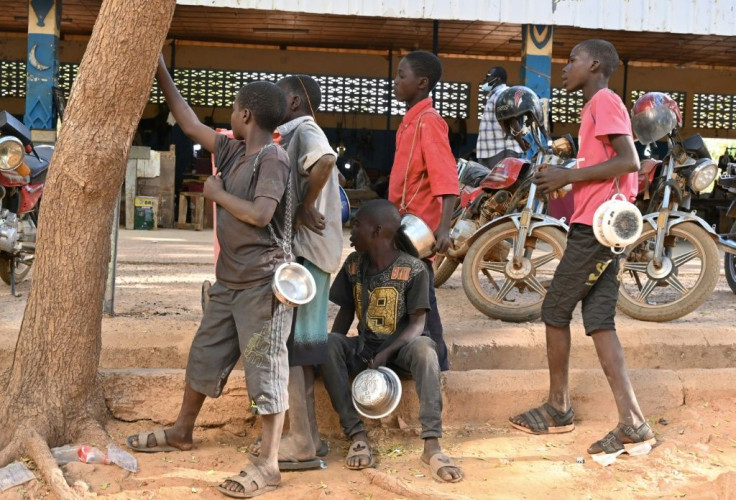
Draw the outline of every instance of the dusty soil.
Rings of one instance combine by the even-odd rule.
[[[691,408],[683,407],[651,418],[660,443],[648,456],[619,458],[614,464],[604,468],[585,455],[584,450],[588,443],[602,436],[608,430],[604,423],[581,423],[573,433],[553,436],[530,436],[516,432],[505,426],[448,430],[443,441],[444,448],[464,470],[466,480],[455,484],[441,484],[433,481],[419,459],[422,444],[413,431],[374,431],[375,448],[379,459],[377,468],[361,472],[348,470],[342,465],[347,443],[341,439],[331,439],[327,470],[283,473],[282,487],[267,498],[316,499],[474,498],[478,499],[563,498],[617,499],[646,498],[729,499],[736,495],[736,424],[733,418],[736,406],[733,401],[717,401]],[[114,466],[74,463],[63,468],[69,482],[81,480],[88,484],[91,492],[113,499],[139,499],[224,498],[214,487],[223,479],[248,463],[245,447],[250,443],[253,435],[239,436],[217,429],[199,429],[196,434],[194,451],[162,454],[137,454],[140,471],[133,475]],[[33,482],[10,490],[0,497],[9,500],[44,497],[45,489],[41,482]],[[121,443],[126,435],[146,428],[145,423],[111,422],[108,427],[115,439]],[[584,464],[577,463],[577,457],[584,457]]]
[[[371,431],[379,461],[376,469],[357,473],[342,466],[347,444],[332,431],[327,470],[284,473],[282,487],[268,498],[342,499],[449,498],[736,498],[736,397],[676,408],[660,415],[648,415],[660,444],[646,457],[621,457],[612,466],[602,467],[584,453],[588,445],[611,429],[613,421],[581,421],[574,433],[551,436],[530,436],[511,429],[503,422],[492,422],[485,426],[447,429],[442,445],[465,471],[465,480],[456,484],[441,484],[434,481],[420,462],[421,444],[416,429],[376,429]],[[117,275],[115,316],[103,319],[103,343],[134,343],[152,348],[154,366],[184,367],[183,355],[200,320],[200,285],[204,279],[213,279],[211,234],[171,231],[123,233]],[[92,493],[114,499],[138,499],[223,498],[214,486],[249,462],[244,448],[258,435],[258,429],[197,429],[193,451],[162,454],[137,454],[140,472],[132,474],[113,466],[74,463],[63,467],[68,481],[85,481]],[[477,313],[464,297],[458,271],[437,294],[449,338],[461,338],[465,330],[497,327],[499,323]],[[699,328],[735,330],[733,319],[736,301],[722,278],[713,297],[696,312],[670,324],[667,328]],[[21,322],[29,281],[20,284],[21,298],[10,297],[5,288],[0,290],[0,348],[12,348]],[[36,480],[0,494],[1,499],[41,498],[49,494],[44,484]],[[122,445],[126,436],[152,427],[150,422],[109,422],[108,429],[115,440]],[[543,332],[536,323],[503,326],[526,334]],[[620,315],[619,324],[621,331],[638,329],[643,324]],[[8,367],[10,359],[0,359],[0,371]],[[162,395],[177,400],[180,394]]]

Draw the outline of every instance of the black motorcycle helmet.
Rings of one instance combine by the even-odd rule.
[[[525,151],[531,145],[523,138],[537,129],[544,133],[544,114],[540,100],[532,90],[524,86],[512,86],[502,91],[496,102],[495,111],[496,119],[507,136],[512,136]]]

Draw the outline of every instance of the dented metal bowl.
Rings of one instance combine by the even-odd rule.
[[[276,270],[272,284],[272,288],[275,296],[283,303],[287,306],[294,307],[308,303],[313,299],[316,293],[316,284],[313,277],[306,267],[294,262],[288,262],[280,265]]]
[[[402,391],[401,381],[394,371],[386,367],[380,367],[376,369],[367,369],[358,374],[355,378],[352,385],[352,401],[357,411],[365,417],[373,419],[381,419],[394,411],[400,402]]]
[[[412,214],[405,214],[402,218],[398,236],[399,236],[403,249],[417,258],[422,259],[429,257],[434,253],[433,249],[435,242],[434,234],[427,224],[420,218]]]

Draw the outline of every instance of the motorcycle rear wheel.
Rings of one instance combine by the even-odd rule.
[[[452,275],[460,263],[459,261],[447,256],[444,254],[437,254],[433,263],[434,275],[434,287],[438,288],[444,284]]]
[[[686,222],[672,227],[665,243],[665,250],[670,256],[673,268],[671,272],[660,278],[650,276],[647,272],[647,268],[651,269],[651,256],[646,254],[653,249],[657,231],[650,226],[646,227],[637,241],[627,248],[626,257],[621,259],[621,283],[618,304],[618,309],[633,318],[645,321],[664,322],[679,318],[695,310],[710,297],[717,283],[719,275],[719,258],[717,246],[709,234],[696,223]]]
[[[507,264],[513,257],[513,247],[518,237],[518,230],[514,223],[506,222],[489,230],[478,238],[471,246],[463,261],[462,276],[463,287],[470,302],[480,311],[492,318],[512,322],[524,322],[540,318],[542,303],[549,285],[566,246],[566,234],[560,229],[553,227],[540,227],[527,237],[527,250],[525,254],[532,266],[529,276],[523,279],[514,279],[507,274]],[[509,249],[505,258],[497,245],[502,245]]]
[[[724,264],[724,269],[727,282],[730,288],[735,295],[736,293],[736,255],[725,253]],[[734,223],[730,231],[732,233],[736,233],[736,223]]]
[[[11,285],[11,259],[7,258],[0,258],[0,277],[7,285]],[[18,262],[16,265],[15,274],[15,283],[18,284],[27,277],[31,269],[31,265]]]

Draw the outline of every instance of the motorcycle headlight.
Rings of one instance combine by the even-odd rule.
[[[689,180],[689,185],[692,190],[696,192],[700,192],[704,190],[714,182],[718,172],[718,166],[710,160],[706,159],[700,159],[692,171]]]
[[[7,136],[0,138],[0,170],[13,170],[20,166],[23,160],[25,154],[22,142],[18,139],[12,136]]]

